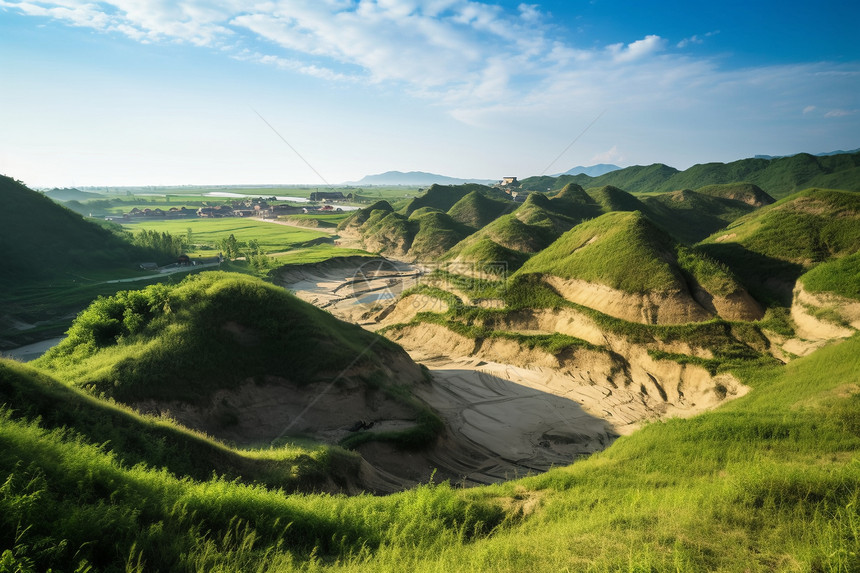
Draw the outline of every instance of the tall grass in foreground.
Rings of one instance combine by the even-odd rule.
[[[446,485],[429,485],[384,498],[285,494],[274,490],[220,480],[196,481],[139,466],[125,467],[102,448],[60,430],[47,431],[36,424],[0,417],[0,466],[4,476],[0,493],[0,552],[11,570],[73,570],[81,564],[100,570],[181,571],[719,571],[858,571],[860,560],[860,335],[784,366],[737,371],[753,389],[750,394],[697,417],[653,423],[589,459],[527,479],[459,492]]]

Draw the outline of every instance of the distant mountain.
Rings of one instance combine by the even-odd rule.
[[[71,201],[85,201],[93,199],[101,199],[105,197],[98,193],[82,191],[75,188],[54,188],[44,193],[47,197],[56,201],[64,202]]]
[[[365,176],[360,181],[346,183],[350,185],[395,185],[428,186],[433,184],[448,185],[457,185],[467,183],[472,183],[493,184],[498,182],[495,180],[481,179],[467,179],[455,178],[426,172],[416,171],[408,172],[390,171],[384,173]]]
[[[855,153],[860,152],[860,148],[850,150],[838,150],[834,151],[815,154],[811,154],[817,157],[824,157],[836,155],[847,154],[851,154]],[[755,155],[754,158],[757,159],[776,159],[788,157],[792,157],[793,155],[776,156],[766,155]]]
[[[563,173],[557,175],[555,176],[566,175],[578,175],[583,174],[592,177],[596,177],[614,171],[621,169],[621,167],[611,164],[597,164],[588,167],[580,166],[574,167]]]

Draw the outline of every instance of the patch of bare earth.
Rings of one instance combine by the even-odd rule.
[[[805,290],[799,280],[794,289],[790,315],[795,327],[795,336],[788,339],[771,339],[779,347],[774,354],[779,358],[787,362],[792,355],[805,356],[817,349],[835,340],[847,338],[860,329],[860,302],[830,293],[813,293]]]
[[[567,300],[599,311],[605,314],[628,321],[649,324],[678,324],[703,321],[710,319],[717,315],[730,320],[748,320],[762,318],[763,311],[756,301],[744,291],[738,291],[727,296],[715,296],[699,288],[694,295],[685,290],[677,290],[636,294],[626,292],[603,285],[576,279],[564,279],[554,276],[545,276],[544,280]]]

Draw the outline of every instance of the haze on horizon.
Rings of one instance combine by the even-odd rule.
[[[340,183],[391,170],[432,172],[454,177],[491,179],[562,172],[576,165],[665,163],[680,169],[702,162],[731,161],[759,154],[819,153],[860,147],[860,49],[854,39],[860,4],[835,1],[689,4],[678,2],[474,2],[462,0],[281,0],[270,2],[183,0],[175,2],[52,0],[0,0],[0,62],[6,79],[0,93],[0,172],[37,187],[110,185],[259,184]]]

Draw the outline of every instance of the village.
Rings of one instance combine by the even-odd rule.
[[[127,222],[142,218],[151,219],[178,219],[195,217],[208,218],[239,217],[256,217],[266,219],[276,219],[280,216],[321,212],[339,212],[345,210],[341,207],[332,205],[333,202],[350,202],[353,198],[352,193],[345,195],[339,191],[334,192],[315,192],[310,194],[310,201],[324,203],[320,205],[297,206],[285,203],[273,203],[278,200],[274,196],[265,198],[259,197],[233,201],[228,204],[210,205],[205,202],[200,208],[194,209],[183,206],[166,209],[158,208],[134,208],[120,216],[108,216],[105,220],[121,222]]]

